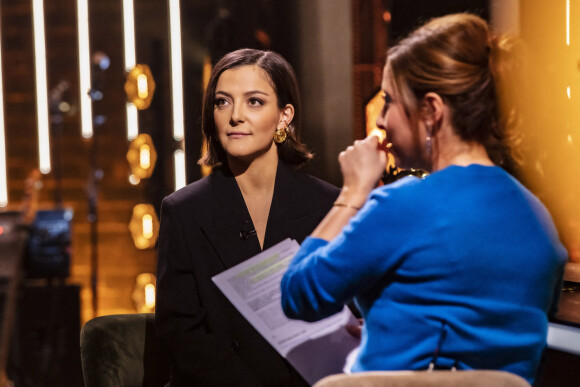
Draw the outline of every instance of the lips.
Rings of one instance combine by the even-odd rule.
[[[239,132],[229,132],[228,134],[227,132],[227,137],[232,138],[242,138],[249,135],[249,133]]]

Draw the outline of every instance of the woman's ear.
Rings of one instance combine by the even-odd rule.
[[[443,100],[439,94],[432,92],[427,92],[423,98],[421,104],[421,117],[427,125],[432,126],[439,126],[436,124],[440,123],[443,117],[445,104],[444,104]]]
[[[281,111],[280,115],[279,124],[279,128],[284,128],[289,126],[294,116],[294,106],[290,104],[287,104]]]

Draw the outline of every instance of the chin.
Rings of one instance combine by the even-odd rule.
[[[252,150],[242,144],[234,144],[234,146],[223,147],[225,151],[229,156],[237,158],[242,158],[247,157],[254,153]]]
[[[393,153],[394,158],[394,162],[396,167],[400,169],[407,169],[411,167],[409,167],[409,163],[406,159],[402,159],[398,156],[394,154]]]

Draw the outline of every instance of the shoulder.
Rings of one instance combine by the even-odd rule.
[[[167,196],[163,200],[162,207],[168,207],[170,206],[178,208],[190,207],[199,208],[207,208],[214,200],[216,191],[219,191],[221,186],[227,185],[229,177],[224,175],[224,173],[220,170],[215,170],[213,173],[196,181],[191,183]]]
[[[189,202],[193,200],[203,200],[211,197],[212,189],[212,184],[209,176],[196,181],[191,183],[167,196],[164,198],[163,203],[179,206],[185,202]]]
[[[301,194],[313,197],[330,198],[330,200],[334,200],[338,195],[340,191],[339,188],[323,180],[308,174],[300,170],[295,169],[281,162],[278,170],[280,175],[279,183],[282,185],[292,189],[297,194]]]
[[[424,180],[414,176],[408,176],[386,185],[379,187],[372,191],[370,198],[381,201],[387,199],[392,200],[396,200],[397,198],[401,198],[406,201],[411,197],[421,194],[419,192],[423,190],[425,185]]]
[[[320,195],[320,196],[336,198],[340,192],[339,188],[323,180],[308,174],[302,172],[302,178],[305,183],[303,188],[310,190],[314,194]]]

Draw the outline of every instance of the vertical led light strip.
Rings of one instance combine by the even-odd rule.
[[[175,189],[176,191],[181,188],[183,188],[186,184],[185,160],[185,154],[183,150],[179,149],[174,152],[175,176]]]
[[[569,48],[570,44],[570,0],[566,0],[566,44]],[[571,90],[570,86],[567,86],[567,96],[570,101],[571,98]]]
[[[123,17],[124,39],[124,55],[125,71],[129,72],[135,67],[136,63],[135,33],[134,20],[134,4],[133,0],[123,0]],[[137,137],[139,131],[138,126],[138,110],[134,104],[130,102],[126,102],[126,114],[127,120],[126,124],[127,134],[127,139],[132,140]]]
[[[186,177],[185,156],[183,148],[184,130],[183,86],[182,79],[182,55],[181,34],[180,11],[180,4],[179,0],[168,0],[169,16],[170,44],[171,77],[172,89],[173,136],[176,141],[180,141],[181,149],[176,150],[174,155],[175,181],[175,191],[186,185]]]
[[[38,138],[39,160],[39,168],[42,174],[48,174],[51,170],[48,105],[47,75],[46,64],[44,12],[43,0],[33,0],[33,27],[35,58],[36,92]]]
[[[3,87],[2,58],[1,35],[1,27],[0,29],[0,207],[6,207],[8,203],[7,176],[7,163],[6,148],[5,133],[4,110],[4,97],[3,93],[4,91]]]
[[[570,0],[566,0],[566,45],[569,46],[570,46]]]
[[[134,4],[133,0],[123,0],[123,17],[124,39],[124,58],[125,70],[128,72],[135,66],[136,62],[135,36],[134,17]]]
[[[77,0],[77,26],[79,61],[79,92],[81,127],[81,134],[83,138],[91,138],[93,135],[92,101],[89,92],[91,88],[91,68],[90,57],[89,34],[89,23],[88,0]]]
[[[180,10],[180,5],[179,0],[169,0],[169,17],[170,39],[170,50],[172,93],[173,129],[173,136],[176,141],[181,141],[184,136],[183,90],[182,81],[182,56]]]

